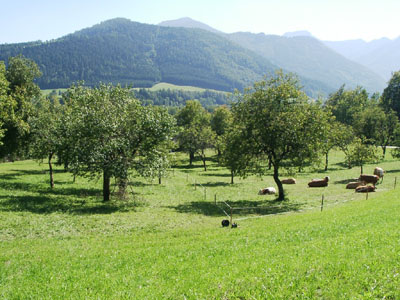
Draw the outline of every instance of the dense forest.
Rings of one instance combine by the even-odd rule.
[[[167,82],[179,85],[189,85],[218,90],[231,91],[236,88],[241,89],[250,85],[253,81],[261,79],[264,74],[273,72],[277,67],[264,58],[217,35],[197,29],[171,28],[142,24],[123,19],[114,19],[52,41],[0,45],[0,60],[6,61],[10,57],[21,54],[35,61],[43,74],[36,81],[40,87],[48,89],[69,87],[71,83],[83,80],[88,85],[94,86],[101,82],[128,85],[135,87],[149,87],[158,82]]]

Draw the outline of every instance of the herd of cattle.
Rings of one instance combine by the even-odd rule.
[[[374,170],[374,174],[372,175],[361,174],[359,178],[355,179],[355,181],[350,182],[346,185],[346,189],[355,189],[356,192],[372,192],[376,189],[375,185],[379,180],[383,181],[384,171],[382,168],[376,167]],[[312,179],[308,184],[309,187],[324,187],[328,186],[329,177],[328,176],[323,179]],[[273,187],[266,188],[260,189],[258,194],[261,195],[276,194],[276,189]],[[281,180],[282,184],[296,184],[296,180],[293,178],[289,178]]]

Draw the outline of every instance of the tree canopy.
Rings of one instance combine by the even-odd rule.
[[[37,65],[33,61],[20,56],[15,57],[9,57],[8,66],[6,69],[4,62],[0,62],[0,126],[0,136],[3,135],[3,143],[0,147],[0,157],[9,156],[12,160],[15,155],[21,154],[26,147],[23,146],[27,140],[27,136],[29,132],[29,125],[27,121],[33,110],[33,99],[40,97],[40,89],[34,82],[41,74]]]
[[[398,117],[400,118],[400,71],[396,71],[398,72],[394,72],[389,82],[387,87],[384,90],[382,96],[382,106],[387,110],[391,109],[395,111]]]
[[[264,155],[272,164],[274,171],[273,176],[279,191],[279,200],[284,200],[284,192],[282,184],[279,178],[279,169],[284,166],[298,166],[300,156],[303,160],[313,157],[320,152],[320,146],[324,141],[324,128],[326,124],[326,115],[319,105],[310,102],[307,96],[301,90],[297,78],[292,75],[278,72],[274,76],[260,82],[255,83],[252,89],[247,90],[244,94],[237,94],[237,102],[233,104],[234,123],[242,124],[248,145],[246,151],[254,156]]]
[[[77,85],[70,88],[65,95],[66,111],[62,119],[66,125],[65,134],[68,138],[68,158],[69,168],[74,174],[95,177],[103,174],[103,200],[108,202],[110,193],[110,178],[114,177],[123,182],[127,179],[129,171],[137,167],[136,156],[145,156],[158,146],[171,138],[174,123],[172,118],[165,109],[141,106],[139,101],[129,96],[129,89],[118,86],[101,85],[97,88],[89,88]]]

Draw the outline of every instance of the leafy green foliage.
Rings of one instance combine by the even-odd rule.
[[[354,121],[354,115],[358,112],[362,111],[366,107],[367,107],[370,101],[367,91],[363,88],[359,87],[353,90],[346,90],[343,85],[339,90],[334,93],[330,95],[329,99],[325,103],[326,107],[331,110],[332,114],[335,116],[336,120],[344,124],[352,126]]]
[[[245,139],[248,146],[247,152],[255,156],[265,155],[274,167],[274,178],[279,190],[279,200],[284,200],[284,193],[282,184],[279,178],[279,171],[281,167],[301,166],[307,161],[313,161],[320,151],[320,146],[324,141],[324,137],[326,122],[326,116],[319,105],[309,103],[307,96],[299,89],[297,78],[278,72],[275,76],[255,84],[253,89],[249,90],[243,95],[238,94],[238,101],[233,106],[234,123],[241,124],[246,135]]]
[[[215,134],[215,145],[214,145],[217,150],[218,154],[219,158],[221,154],[221,149],[224,147],[223,143],[225,142],[223,137],[227,132],[232,124],[232,114],[230,110],[227,106],[218,106],[214,111],[211,117],[211,121],[210,122],[211,128]]]
[[[27,136],[29,132],[29,125],[27,121],[32,112],[32,101],[40,96],[40,90],[33,80],[41,75],[38,67],[32,60],[19,56],[9,58],[9,66],[5,69],[3,62],[0,62],[0,123],[2,123],[2,127],[0,130],[0,135],[4,135],[3,140],[3,144],[0,148],[0,158],[7,156],[12,159],[16,155],[23,155],[25,151],[26,147]]]
[[[386,110],[390,110],[391,109],[395,111],[398,117],[400,117],[400,71],[393,73],[388,85],[384,90],[383,92],[381,102],[382,100],[382,105]]]
[[[376,147],[374,146],[365,144],[362,140],[357,138],[349,147],[349,150],[347,154],[346,153],[346,158],[350,166],[360,166],[361,170],[361,174],[363,174],[363,166],[367,163],[375,162],[379,160],[379,156],[377,154]]]
[[[69,169],[75,174],[93,177],[103,174],[103,195],[106,202],[109,198],[110,192],[109,188],[111,176],[123,181],[128,177],[129,170],[134,169],[137,163],[135,159],[139,154],[145,156],[162,143],[166,142],[171,136],[173,124],[173,120],[164,109],[141,106],[139,101],[129,96],[129,89],[104,85],[93,89],[77,85],[70,88],[65,95],[66,111],[63,121],[66,125],[65,131],[68,154]]]
[[[373,144],[376,146],[381,146],[383,150],[383,156],[385,156],[386,151],[386,147],[394,143],[395,137],[395,133],[399,125],[399,121],[396,113],[392,110],[385,112],[382,107],[377,105],[373,105],[364,109],[364,110],[355,114],[354,123],[354,128],[357,135],[361,138],[368,141],[368,143]]]
[[[210,115],[201,105],[198,101],[193,100],[189,100],[183,108],[176,114],[177,124],[181,129],[177,137],[180,148],[189,154],[189,164],[192,165],[195,153],[197,153],[202,159],[204,168],[206,171],[206,161],[205,150],[213,145],[215,138],[210,126]]]
[[[34,112],[28,120],[30,128],[29,151],[30,157],[40,160],[47,158],[50,172],[50,185],[52,189],[54,185],[52,167],[52,159],[60,150],[64,142],[62,138],[63,136],[61,121],[63,110],[63,106],[59,103],[57,98],[52,100],[49,98],[41,98],[36,104],[34,108]]]

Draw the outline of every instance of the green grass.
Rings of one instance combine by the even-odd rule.
[[[43,89],[41,90],[42,94],[42,95],[47,96],[51,94],[54,90],[57,92],[57,96],[60,91],[62,92],[62,93],[66,91],[68,89],[64,88],[60,88],[58,89]]]
[[[191,86],[183,86],[171,84],[169,83],[162,82],[156,84],[150,88],[147,89],[151,91],[168,90],[166,89],[175,90],[179,90],[189,92],[203,92],[207,90],[208,90],[216,92],[225,93],[227,92],[217,90],[207,89]],[[58,95],[59,91],[64,92],[68,89],[62,88],[60,89],[45,89],[41,90],[44,96],[48,96],[51,92],[55,90]],[[137,90],[140,88],[133,88]]]
[[[131,178],[133,195],[125,201],[115,199],[108,204],[101,203],[101,181],[91,182],[79,177],[74,184],[71,175],[58,169],[55,175],[56,187],[52,190],[48,188],[46,166],[30,161],[0,164],[0,298],[11,299],[215,299],[357,299],[400,299],[400,193],[394,188],[394,180],[400,173],[400,163],[389,156],[380,166],[387,170],[383,183],[365,201],[366,195],[344,189],[346,181],[359,175],[359,168],[347,169],[342,166],[343,157],[339,152],[331,156],[330,185],[324,189],[308,189],[306,184],[310,178],[324,177],[327,173],[309,170],[297,176],[298,184],[286,187],[289,199],[281,204],[274,202],[274,196],[257,196],[258,188],[274,185],[271,176],[237,179],[235,185],[230,185],[229,172],[210,160],[209,171],[204,172],[198,161],[193,169],[186,166],[186,156],[178,156],[177,165],[162,185],[139,178]],[[215,193],[218,201],[228,201],[233,207],[254,206],[258,209],[235,212],[234,217],[240,225],[238,229],[222,228],[219,224],[224,217],[221,210],[213,204]],[[321,214],[319,206],[323,193],[326,206]],[[374,165],[365,166],[366,172],[372,172]],[[207,189],[205,200],[203,187]]]
[[[162,82],[156,84],[150,88],[147,88],[151,91],[168,90],[166,89],[175,90],[179,90],[189,92],[203,92],[207,90],[213,91],[216,92],[226,93],[227,92],[210,89],[206,89],[198,87],[190,86],[183,86],[171,84],[169,83]],[[138,89],[140,88],[136,88],[134,89]]]

